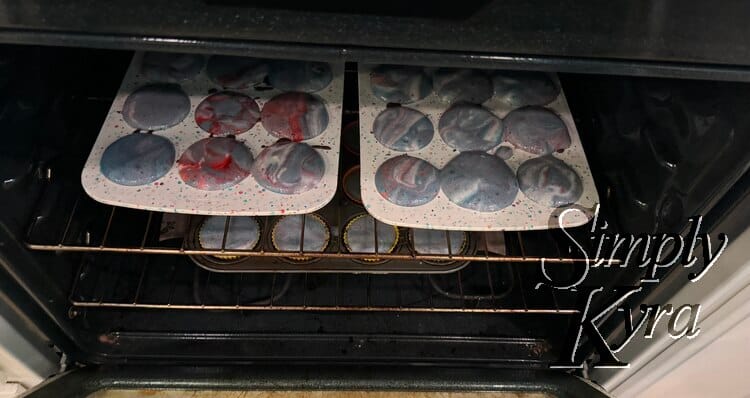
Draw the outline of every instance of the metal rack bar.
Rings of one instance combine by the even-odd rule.
[[[142,249],[135,247],[111,247],[72,245],[67,246],[45,245],[27,243],[28,249],[46,251],[57,251],[106,253],[134,253],[176,255],[205,255],[214,256],[218,255],[248,257],[295,257],[301,254],[296,251],[261,251],[233,250],[185,249],[146,247]],[[432,255],[395,253],[389,254],[382,253],[377,255],[378,260],[417,260],[440,261],[470,261],[538,263],[543,259],[549,264],[566,264],[585,263],[587,259],[571,258],[547,258],[539,256],[504,256],[490,257],[482,255],[454,255],[450,258],[446,255]],[[359,253],[305,252],[303,256],[314,258],[360,259],[367,258],[374,259],[375,254],[366,255]],[[596,259],[591,259],[587,261],[596,261]],[[620,261],[613,261],[614,265]]]
[[[133,304],[137,304],[139,299],[145,277],[147,271],[148,259],[144,262],[144,263],[139,279],[138,285],[137,286],[135,296],[134,294]],[[72,289],[75,290],[75,287]]]
[[[116,308],[149,309],[194,310],[239,310],[246,311],[250,310],[265,311],[329,311],[352,312],[422,312],[455,313],[487,313],[510,314],[556,314],[569,315],[578,314],[578,310],[572,309],[528,309],[506,308],[440,308],[418,307],[376,306],[324,306],[318,305],[305,307],[292,305],[276,305],[272,306],[258,305],[242,305],[238,306],[224,305],[201,305],[179,304],[159,304],[141,303],[137,304],[112,302],[92,302],[72,301],[72,306],[88,308]]]
[[[224,253],[226,248],[226,242],[228,238],[228,233],[230,222],[231,217],[227,216],[226,218],[225,216],[225,222],[222,239],[221,248],[221,252]]]
[[[522,295],[523,308],[505,308],[497,304],[502,296],[497,294],[488,264],[477,264],[472,266],[483,267],[486,274],[486,282],[491,294],[487,296],[466,292],[463,279],[465,274],[456,273],[458,294],[449,292],[423,281],[421,286],[415,285],[423,298],[404,305],[399,278],[394,281],[398,293],[397,304],[379,305],[374,298],[379,292],[374,281],[379,276],[366,274],[366,285],[357,289],[363,289],[362,305],[342,304],[343,294],[351,294],[351,290],[343,290],[341,275],[336,273],[333,303],[324,305],[318,304],[321,300],[315,298],[316,304],[310,304],[310,294],[325,294],[325,289],[316,291],[308,286],[308,274],[304,275],[303,292],[297,292],[296,299],[284,299],[281,305],[278,301],[291,290],[298,289],[300,284],[291,284],[291,277],[287,275],[283,285],[278,280],[278,273],[271,273],[270,280],[270,292],[266,297],[244,304],[241,296],[246,287],[255,287],[259,293],[265,296],[262,279],[248,279],[242,274],[233,275],[229,285],[236,296],[218,299],[208,293],[214,286],[227,288],[227,280],[223,278],[212,278],[213,273],[195,270],[192,283],[178,277],[179,264],[171,264],[168,278],[168,297],[160,299],[153,297],[147,302],[142,300],[142,291],[165,290],[160,277],[150,282],[146,276],[149,269],[148,259],[139,268],[141,272],[131,273],[124,272],[122,263],[119,267],[91,267],[90,259],[83,259],[79,268],[69,296],[72,307],[105,309],[109,308],[167,310],[205,310],[264,311],[268,310],[287,311],[339,311],[362,312],[429,312],[511,314],[549,314],[568,315],[580,313],[576,308],[560,308],[556,305],[540,308],[529,308],[523,287],[519,285],[518,294]],[[116,298],[112,295],[100,295],[99,290],[79,292],[80,281],[87,278],[91,281],[114,280],[116,284],[128,277],[138,283],[132,298]],[[179,286],[181,294],[185,295],[186,288],[192,288],[195,303],[185,303],[184,298],[174,299]],[[436,291],[446,297],[435,303],[434,295]],[[483,280],[482,272],[479,268],[474,283]],[[432,276],[424,275],[429,281]],[[521,284],[520,275],[516,282]]]
[[[148,212],[143,234],[138,246],[108,244],[109,233],[118,227],[115,222],[116,206],[106,206],[109,214],[100,244],[78,243],[67,243],[69,233],[75,223],[80,201],[80,196],[76,201],[66,222],[62,238],[58,242],[50,243],[33,242],[34,226],[32,222],[25,245],[31,250],[66,252],[159,254],[172,255],[257,257],[275,258],[304,257],[311,259],[347,259],[354,260],[373,259],[377,261],[391,260],[406,261],[421,261],[454,262],[483,261],[491,263],[539,263],[543,258],[547,264],[574,264],[597,260],[591,259],[558,256],[552,257],[526,254],[523,250],[521,255],[503,255],[490,253],[488,245],[488,233],[483,234],[484,253],[454,253],[449,232],[445,231],[445,242],[447,246],[447,254],[421,254],[416,252],[409,241],[405,243],[407,250],[385,252],[379,247],[378,226],[374,220],[374,232],[373,237],[374,253],[351,253],[342,248],[342,231],[339,231],[336,247],[329,251],[305,251],[304,244],[306,217],[302,218],[299,250],[282,251],[276,250],[268,250],[263,247],[253,250],[243,250],[226,248],[231,216],[227,215],[220,249],[208,249],[197,247],[188,238],[189,231],[194,230],[195,216],[189,216],[186,234],[179,248],[174,247],[148,244],[149,235],[155,212]],[[338,224],[339,228],[343,228],[340,212],[337,212]],[[410,236],[408,228],[401,228],[405,232],[404,236]],[[267,217],[261,217],[263,225],[267,224]],[[620,260],[614,260],[612,264],[618,264]]]
[[[59,246],[63,246],[65,242],[71,225],[77,210],[81,198],[80,194],[74,203],[73,207],[69,216],[67,220],[66,225],[64,229],[63,234],[60,240]]]
[[[462,278],[461,271],[456,272],[456,273],[458,289],[459,289],[459,295],[461,303],[461,307],[464,308],[466,303],[466,302],[463,289]]]
[[[301,225],[299,254],[302,255],[304,252],[304,240],[305,236],[306,220],[306,215],[302,215],[301,218],[302,220]]]
[[[489,255],[490,253],[488,245],[488,237],[489,233],[488,232],[484,232],[483,237],[482,235],[484,246],[485,258],[488,259],[489,259]]]
[[[497,302],[495,294],[494,286],[489,265],[485,262],[485,268],[488,281],[488,285],[490,288],[490,295],[491,293],[490,299],[493,303],[493,307],[497,307]]]
[[[239,308],[240,306],[241,300],[241,296],[243,284],[244,274],[241,273],[239,276],[239,281],[237,285],[237,295],[236,299],[235,308]]]
[[[101,248],[105,247],[111,228],[114,217],[117,207],[113,206],[109,216],[105,230],[99,247]]]
[[[148,213],[148,217],[144,233],[141,242],[140,248],[141,250],[145,247],[150,229],[153,217],[154,212],[150,211]]]
[[[521,293],[520,295],[522,300],[523,306],[525,311],[529,311],[528,303],[527,302],[525,292],[523,287],[523,283],[520,271],[518,269],[515,265],[511,265],[511,266],[513,270],[516,274],[517,275],[518,285]]]
[[[172,300],[176,286],[177,267],[174,267],[171,273],[170,280],[169,296],[167,302],[166,306],[168,307],[172,305]]]
[[[272,279],[269,303],[269,307],[273,308],[274,306],[274,300],[276,283],[277,273],[273,273]]]

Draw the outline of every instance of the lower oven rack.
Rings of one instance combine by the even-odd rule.
[[[26,244],[29,249],[66,254],[72,261],[81,261],[71,283],[69,316],[74,318],[92,311],[161,311],[173,313],[200,311],[243,314],[247,311],[398,313],[447,313],[569,316],[578,314],[576,292],[535,288],[541,277],[538,265],[542,260],[563,273],[579,272],[587,259],[566,255],[560,231],[503,232],[505,251],[494,251],[488,242],[492,233],[478,233],[474,251],[441,255],[422,255],[411,250],[389,253],[347,253],[338,238],[326,252],[284,252],[262,247],[257,251],[211,250],[192,247],[189,230],[200,221],[200,216],[188,216],[186,231],[176,231],[167,240],[161,223],[168,213],[151,212],[104,205],[88,198],[77,185],[51,189],[51,184],[40,196],[27,231]],[[193,256],[239,255],[248,261],[222,269],[195,266]],[[283,257],[302,256],[320,260],[311,264],[292,264]],[[332,238],[341,236],[341,227],[346,216],[340,212],[332,227]],[[264,235],[273,221],[271,217],[259,217]],[[346,261],[356,265],[348,269],[328,265],[337,261]],[[331,204],[336,210],[349,206],[338,196]],[[374,257],[386,263],[366,263],[361,259]],[[402,229],[400,236],[409,236],[409,229]]]
[[[196,267],[183,257],[171,256],[172,263],[154,260],[154,256],[119,257],[115,262],[107,262],[98,257],[107,254],[85,254],[76,274],[69,296],[71,319],[88,310],[223,311],[306,311],[432,313],[522,314],[537,315],[578,315],[576,292],[534,288],[534,279],[527,272],[530,268],[518,263],[508,263],[498,266],[485,262],[474,262],[462,269],[450,274],[397,274],[379,275],[375,274],[257,273],[215,273]]]

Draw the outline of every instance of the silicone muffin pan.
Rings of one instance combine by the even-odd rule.
[[[592,218],[599,198],[579,136],[557,76],[552,74],[480,70],[461,70],[359,65],[359,99],[361,190],[364,206],[373,217],[387,224],[416,228],[446,230],[501,231],[536,230],[583,225]],[[558,215],[572,206],[576,210],[567,212],[560,222]]]
[[[303,214],[313,212],[325,206],[334,196],[338,179],[344,73],[342,64],[273,60],[220,56],[209,57],[173,54],[136,53],[110,109],[82,173],[82,184],[89,197],[106,204],[154,211],[209,215],[235,215],[239,216]]]

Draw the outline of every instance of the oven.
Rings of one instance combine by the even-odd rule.
[[[693,216],[702,215],[699,233],[709,234],[696,248],[699,270],[710,260],[701,251],[710,235],[716,251],[719,232],[733,238],[746,229],[750,126],[745,110],[750,102],[750,57],[739,39],[745,31],[746,4],[731,3],[721,8],[699,3],[623,4],[474,1],[464,3],[431,2],[336,5],[289,1],[63,2],[37,0],[20,3],[1,0],[0,24],[3,145],[0,149],[3,179],[0,195],[0,273],[2,300],[43,341],[60,368],[28,396],[105,396],[106,392],[142,394],[169,391],[402,391],[499,392],[563,396],[607,396],[592,378],[592,370],[608,358],[591,333],[576,339],[582,319],[605,308],[630,288],[634,292],[597,322],[597,329],[614,348],[634,328],[621,309],[636,309],[685,286],[690,270],[676,265],[655,269],[626,264],[626,250],[613,250],[612,236],[690,236]],[[377,246],[384,231],[375,227],[375,251],[370,257],[354,253],[345,246],[346,227],[353,216],[366,210],[338,184],[334,198],[320,211],[331,231],[326,250],[278,250],[272,241],[277,216],[258,216],[260,249],[250,252],[227,248],[228,217],[221,246],[205,249],[196,236],[206,216],[109,205],[93,200],[81,186],[81,173],[133,57],[145,51],[320,61],[343,64],[340,128],[344,135],[360,116],[360,71],[365,65],[386,64],[554,72],[565,95],[599,197],[597,219],[578,227],[534,230],[465,231],[466,244],[454,253],[451,233],[444,234],[447,253],[426,254],[413,250],[413,228],[399,226],[394,250]],[[338,176],[359,164],[362,154],[341,149]]]

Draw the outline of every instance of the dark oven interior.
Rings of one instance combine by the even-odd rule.
[[[2,275],[7,284],[11,281],[19,288],[4,290],[14,303],[32,306],[38,323],[70,360],[86,363],[116,363],[148,361],[167,363],[244,363],[253,361],[462,364],[541,368],[558,359],[582,300],[575,292],[536,287],[543,278],[538,260],[545,256],[555,278],[572,279],[581,272],[582,257],[560,230],[472,235],[472,255],[452,254],[450,258],[419,258],[410,253],[371,264],[340,255],[340,249],[302,265],[278,254],[246,259],[244,273],[223,262],[195,264],[201,253],[190,252],[190,237],[182,232],[162,240],[172,215],[105,206],[88,198],[80,186],[80,173],[133,53],[129,51],[7,46],[0,51],[0,103],[4,145],[0,146]],[[750,85],[738,83],[596,75],[560,74],[560,78],[592,168],[601,201],[601,214],[612,232],[639,233],[684,230],[690,215],[707,214],[706,230],[719,220],[729,206],[721,200],[738,188],[748,164]],[[592,269],[585,283],[610,287],[638,281],[644,270],[612,266]],[[357,118],[356,63],[346,63],[344,125]],[[568,231],[590,249],[593,244],[589,225]],[[341,225],[341,208],[352,205],[344,195],[338,195],[332,204]],[[348,153],[342,160],[342,172],[359,160]],[[328,272],[331,264],[351,268],[349,272]],[[361,271],[363,267],[380,270],[375,273]],[[199,220],[186,218],[188,227]],[[311,272],[285,272],[307,268]]]

